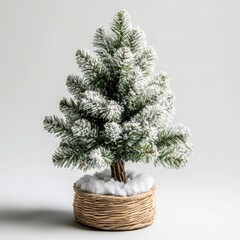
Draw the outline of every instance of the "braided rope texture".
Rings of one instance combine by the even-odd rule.
[[[110,195],[104,195],[86,192],[82,191],[81,189],[74,186],[74,190],[75,192],[73,205],[74,213],[75,218],[78,223],[95,228],[106,230],[130,230],[142,228],[150,225],[153,223],[156,212],[156,199],[155,194],[156,190],[155,186],[147,192],[139,194],[132,196],[123,197]]]

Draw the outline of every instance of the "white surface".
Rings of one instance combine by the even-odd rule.
[[[154,183],[153,178],[149,175],[132,171],[126,170],[126,179],[127,177],[126,183],[116,181],[111,177],[111,173],[110,169],[106,169],[102,171],[97,172],[92,175],[87,174],[82,177],[76,182],[76,186],[85,191],[94,193],[111,195],[122,196],[127,196],[134,195],[145,192],[149,191],[152,187]]]
[[[130,0],[115,1],[51,0],[20,0],[0,0],[0,7],[0,127],[0,240],[31,239],[72,239],[119,239],[204,240],[240,240],[239,224],[240,220],[240,168],[239,153],[240,111],[239,107],[240,97],[239,65],[240,47],[239,11],[240,1],[206,0]],[[127,164],[127,169],[152,175],[158,188],[158,211],[155,223],[151,227],[132,232],[114,232],[94,231],[74,225],[72,217],[73,183],[84,174],[77,170],[57,169],[52,165],[51,157],[60,141],[44,131],[42,122],[45,115],[59,114],[58,105],[63,96],[67,96],[65,82],[68,74],[77,74],[78,70],[74,55],[78,48],[89,48],[96,28],[110,22],[114,13],[123,8],[127,9],[131,15],[135,25],[139,25],[146,33],[148,41],[155,49],[159,57],[156,66],[158,71],[165,70],[171,79],[171,87],[176,95],[176,122],[181,122],[191,128],[195,153],[185,170],[171,171],[149,165]]]

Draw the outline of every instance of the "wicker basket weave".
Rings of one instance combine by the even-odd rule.
[[[76,221],[82,224],[92,227],[107,230],[131,230],[141,228],[152,224],[156,213],[155,186],[147,192],[139,194],[132,196],[125,197],[108,195],[104,195],[85,192],[74,186],[75,193],[73,207]]]

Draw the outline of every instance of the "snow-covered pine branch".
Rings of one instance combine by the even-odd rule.
[[[177,126],[172,125],[160,130],[158,133],[158,139],[156,140],[156,144],[159,150],[159,155],[158,160],[154,163],[156,164],[160,163],[166,167],[175,168],[179,168],[185,165],[189,158],[192,153],[193,149],[192,145],[189,141],[188,139],[190,135],[190,130],[186,127],[181,124],[175,125]]]
[[[159,130],[158,132],[157,139],[157,145],[159,146],[163,145],[180,144],[184,143],[189,138],[190,134],[190,129],[187,127],[182,125],[182,124],[179,124],[175,125],[171,125]]]
[[[132,111],[136,114],[142,110],[142,109],[148,105],[150,105],[156,103],[158,99],[161,92],[160,86],[156,84],[154,85],[150,85],[149,83],[149,79],[144,77],[143,77],[141,69],[140,72],[138,69],[138,74],[132,84],[131,89],[128,93],[127,96],[128,102],[127,100],[126,108],[132,112]]]
[[[123,11],[119,11],[115,16],[110,28],[111,29],[114,42],[114,46],[116,50],[117,49],[126,45],[128,41],[128,36],[132,27],[131,25],[130,18],[126,11],[124,9]]]
[[[122,130],[121,125],[115,122],[107,122],[104,126],[105,134],[106,138],[111,142],[115,142],[119,139],[121,138]]]
[[[95,138],[97,137],[96,132],[96,128],[98,127],[93,128],[91,123],[88,121],[84,119],[77,119],[79,120],[75,121],[71,128],[72,131],[74,136],[77,136],[83,138],[89,138],[87,137]]]
[[[157,147],[154,143],[154,142],[149,141],[146,137],[144,138],[136,144],[135,149],[132,153],[129,154],[129,157],[133,158],[136,162],[140,162],[139,161],[146,163],[154,163],[159,156],[158,148]]]
[[[56,134],[57,137],[66,138],[67,138],[72,135],[71,129],[70,125],[66,123],[63,119],[59,118],[58,117],[53,115],[54,116],[46,116],[44,120],[44,129],[48,131],[49,133],[53,133]]]
[[[64,98],[60,101],[59,106],[59,108],[61,112],[65,115],[66,119],[68,119],[70,121],[74,121],[82,117],[79,110],[79,106],[78,102],[76,102],[72,99],[70,98],[69,100],[65,98]]]
[[[97,118],[96,115],[91,112],[91,108],[89,108],[90,106],[86,109],[80,102],[81,100],[85,101],[84,98],[88,91],[85,91],[82,95],[81,99],[76,101],[70,98],[69,100],[65,98],[63,98],[60,102],[59,106],[60,110],[65,116],[69,123],[69,124],[73,124],[76,120],[81,119],[85,119],[97,125],[101,124],[105,122],[103,118]]]
[[[167,75],[164,71],[158,74],[152,78],[148,77],[144,77],[141,70],[138,66],[133,66],[132,70],[126,71],[123,70],[120,76],[119,85],[119,95],[122,96],[122,102],[124,106],[127,111],[127,115],[132,117],[137,114],[136,118],[138,118],[140,112],[143,111],[142,113],[146,118],[146,112],[151,111],[152,107],[154,110],[161,105],[161,111],[166,111],[166,115],[168,112],[170,122],[175,111],[174,104],[175,97],[169,87]],[[148,107],[154,104],[158,106]],[[140,119],[144,119],[144,117],[140,115]]]
[[[126,161],[130,160],[134,162],[142,161],[143,162],[153,162],[157,159],[158,155],[158,151],[155,142],[157,138],[158,131],[156,128],[148,126],[144,127],[138,122],[131,120],[131,121],[124,123],[122,128],[121,137],[119,141],[118,139],[118,144],[117,153]]]
[[[108,67],[108,68],[111,67],[112,60],[112,56],[114,53],[114,49],[115,51],[113,40],[110,34],[106,29],[105,27],[102,27],[97,29],[95,34],[94,36],[93,45],[95,48],[95,52],[100,59],[101,57],[101,61],[105,64],[104,65]]]
[[[142,30],[138,27],[134,28],[133,28],[129,31],[128,38],[128,42],[127,46],[130,48],[132,53],[136,55],[137,55],[145,48],[147,43],[146,41],[146,37],[144,31]]]
[[[188,161],[190,156],[191,156],[193,147],[192,148],[192,144],[188,142],[180,144],[165,145],[158,148],[159,154],[158,159],[159,160],[155,161],[155,165],[161,164],[162,165],[167,168],[177,169],[185,166]]]
[[[85,79],[75,75],[69,75],[67,78],[66,84],[69,92],[70,93],[77,99],[79,100],[81,97],[81,95],[82,93],[90,88],[87,83]]]
[[[132,67],[133,69],[134,57],[132,53],[128,47],[120,47],[115,53],[113,57],[113,64],[115,65],[116,69],[120,74],[123,71],[129,71]]]
[[[133,118],[137,121],[142,122],[143,125],[157,126],[159,127],[163,125],[168,125],[172,120],[174,116],[175,112],[174,101],[175,103],[175,97],[173,93],[169,87],[169,82],[167,74],[165,72],[161,72],[161,73],[155,76],[141,87],[139,91],[136,95],[136,99],[133,104],[139,104],[135,107],[143,106],[137,113]]]
[[[87,162],[87,159],[88,155],[81,152],[79,148],[72,148],[68,146],[70,145],[66,145],[58,148],[55,152],[52,158],[53,160],[54,165],[55,165],[58,167],[77,167],[82,170],[85,171],[89,169]]]
[[[114,163],[114,157],[110,150],[106,148],[102,147],[98,147],[98,148],[92,150],[89,155],[90,163],[92,168],[96,168],[94,167],[100,168],[105,166],[109,166],[113,161]]]
[[[121,120],[121,116],[123,109],[118,103],[112,100],[109,100],[96,91],[85,91],[82,96],[82,98],[80,102],[80,107],[90,115],[95,118],[102,119],[108,121],[113,121],[117,122]]]
[[[134,100],[136,93],[133,89],[134,84],[138,79],[142,77],[142,73],[139,67],[134,65],[131,67],[126,68],[122,68],[119,78],[118,85],[118,100],[123,104],[126,109],[131,109],[131,105]]]
[[[148,75],[152,74],[154,67],[154,61],[157,57],[156,53],[153,47],[149,46],[145,48],[139,56],[138,55],[135,61],[136,61],[136,65],[138,65],[142,71],[144,76],[148,76]]]
[[[84,137],[78,138],[75,137],[72,141],[61,141],[59,148],[55,152],[53,156],[53,161],[56,166],[61,167],[77,167],[82,170],[85,171],[92,168],[98,168],[105,167],[109,165],[114,161],[114,157],[110,150],[104,147],[100,146],[93,146],[88,140],[83,138]]]
[[[141,122],[142,125],[146,126],[150,125],[151,126],[160,127],[167,126],[172,121],[173,117],[172,112],[165,108],[166,107],[159,103],[155,103],[157,104],[147,106],[132,118],[135,119],[135,120]]]
[[[83,74],[85,79],[91,88],[100,91],[104,93],[107,85],[108,83],[108,73],[107,69],[101,61],[96,57],[90,54],[88,51],[84,50],[78,50],[76,54],[77,63],[79,66]]]
[[[116,79],[109,84],[109,89],[112,94],[111,94],[114,98],[116,100],[120,102],[122,102],[126,96],[125,92],[126,93],[131,85],[134,72],[133,73],[134,67],[134,57],[132,53],[128,47],[120,47],[114,54],[112,58],[112,71],[111,69],[112,75],[112,79]]]

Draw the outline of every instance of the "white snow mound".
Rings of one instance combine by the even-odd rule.
[[[123,196],[128,196],[137,194],[149,191],[154,185],[154,181],[152,177],[146,174],[140,173],[139,174],[133,171],[126,171],[127,179],[126,183],[116,181],[111,177],[111,173],[110,169],[106,169],[100,172],[97,172],[93,175],[85,175],[82,177],[74,184],[82,190],[93,193],[108,195]]]

